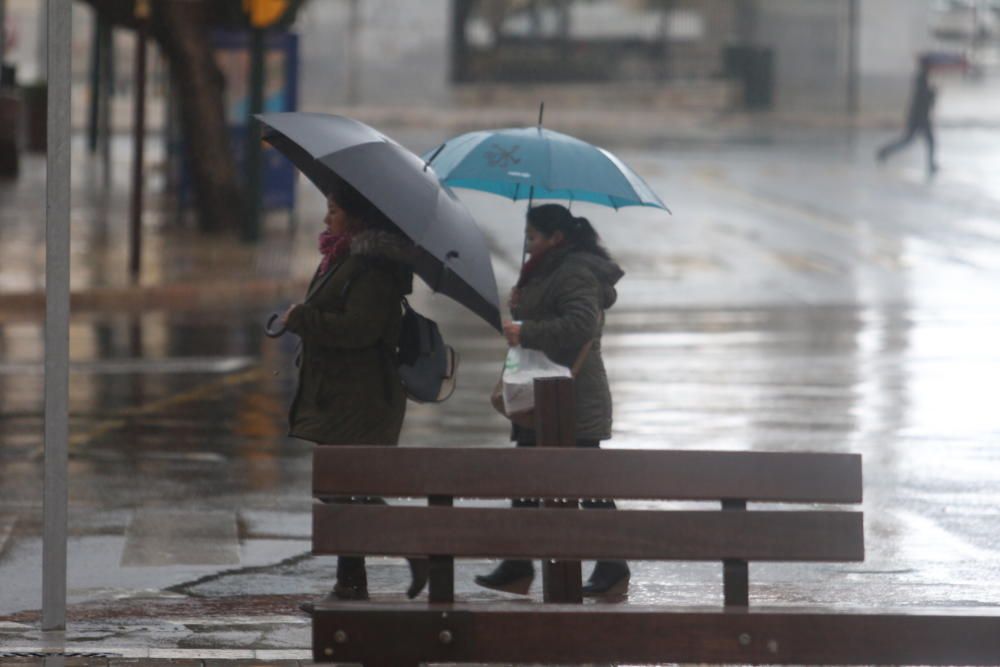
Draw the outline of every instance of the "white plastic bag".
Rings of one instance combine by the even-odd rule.
[[[572,377],[571,370],[550,360],[543,352],[516,346],[508,349],[502,376],[502,395],[507,415],[534,409],[534,382],[535,378],[560,377]]]

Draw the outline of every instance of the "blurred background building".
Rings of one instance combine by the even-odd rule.
[[[869,110],[896,109],[906,95],[916,55],[927,50],[946,51],[966,59],[974,69],[997,67],[996,46],[1000,30],[1000,3],[996,0],[423,0],[418,3],[395,0],[308,0],[292,28],[302,37],[302,67],[310,84],[302,92],[302,107],[362,104],[445,105],[516,99],[518,88],[541,85],[573,92],[583,101],[732,108],[742,106],[744,88],[750,86],[751,107],[784,109]],[[43,77],[43,3],[38,0],[6,0],[6,61],[17,67],[19,81],[27,83]],[[87,75],[91,10],[77,2],[78,27],[75,31],[76,75],[82,81]],[[115,51],[126,63],[130,41],[119,35]],[[121,67],[119,90],[127,90],[128,68]]]
[[[979,84],[1000,70],[1000,0],[420,0],[253,0],[257,4],[288,8],[288,25],[265,28],[273,41],[293,35],[294,44],[266,56],[262,108],[342,112],[382,125],[404,124],[458,128],[463,122],[441,112],[459,112],[466,125],[532,123],[541,100],[550,114],[587,113],[592,119],[607,111],[646,111],[646,131],[658,122],[665,137],[686,123],[772,113],[784,123],[835,123],[840,126],[890,127],[900,123],[918,56],[929,53],[951,65],[966,89],[963,109],[987,108],[995,93],[975,102]],[[232,21],[245,5],[241,0],[151,1],[154,37],[144,118],[146,130],[165,130],[171,160],[183,145],[201,147],[201,163],[217,157],[231,140],[235,159],[253,147],[246,139],[251,67],[247,21]],[[102,126],[121,132],[133,128],[136,35],[130,22],[137,0],[76,0],[74,40],[74,122],[77,129],[89,127],[93,151]],[[44,136],[34,93],[44,89],[44,1],[2,0],[8,84],[16,79],[23,92],[26,134]],[[201,184],[209,176],[194,174],[203,226],[230,228],[239,224],[222,203],[235,198],[237,176],[224,178],[228,185]],[[212,35],[204,49],[162,54],[165,45],[183,42],[179,6],[200,7]],[[217,116],[192,121],[191,99],[211,92],[217,99],[202,108],[226,106]],[[109,60],[97,71],[100,34],[95,7],[112,27]],[[200,89],[191,88],[192,74],[208,72],[207,55],[215,51],[217,70],[199,78]],[[227,193],[212,205],[202,194],[211,186]],[[241,168],[218,164],[211,173],[238,173]],[[188,188],[183,172],[166,189]],[[96,83],[110,76],[113,85],[98,93]],[[942,96],[950,106],[957,98],[949,92]],[[220,16],[228,35],[219,37]],[[176,14],[169,27],[161,17]],[[175,163],[163,173],[179,174]]]

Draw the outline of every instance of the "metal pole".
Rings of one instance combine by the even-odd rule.
[[[46,194],[46,289],[44,409],[44,496],[42,630],[65,629],[67,558],[67,520],[69,333],[70,204],[71,146],[70,130],[72,5],[65,0],[47,0],[47,80],[48,84]]]
[[[6,47],[6,32],[5,28],[6,6],[6,0],[0,0],[0,66],[3,65]]]
[[[135,60],[135,97],[133,122],[134,146],[130,219],[130,236],[129,275],[132,282],[138,283],[141,267],[142,227],[144,163],[147,40],[148,3],[139,2],[137,6],[136,14],[138,18]]]
[[[246,179],[247,201],[249,209],[243,231],[243,241],[254,242],[260,238],[261,210],[261,151],[259,125],[253,116],[262,112],[265,80],[264,63],[265,54],[264,30],[256,27],[251,30],[248,116],[246,122]]]
[[[112,172],[111,149],[113,98],[115,83],[113,27],[107,22],[101,35],[100,45],[101,55],[100,59],[102,72],[100,77],[103,83],[100,89],[99,130],[103,183],[105,190],[110,187]]]
[[[348,29],[346,38],[347,46],[347,103],[352,106],[359,104],[360,99],[359,88],[359,43],[361,27],[361,20],[359,0],[350,0],[349,7]]]
[[[89,90],[90,96],[88,114],[88,151],[92,154],[96,153],[98,146],[98,136],[99,108],[101,84],[100,78],[101,68],[101,36],[103,24],[99,14],[95,12],[92,35],[91,58],[89,65]]]
[[[859,11],[858,0],[850,0],[848,8],[848,29],[847,92],[847,110],[849,114],[856,115],[859,110],[858,63],[858,47]]]
[[[43,78],[45,63],[47,58],[48,26],[48,1],[39,3],[41,5],[37,23],[35,52],[38,65],[38,70],[35,76],[40,79]]]

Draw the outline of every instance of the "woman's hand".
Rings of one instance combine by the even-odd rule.
[[[291,304],[287,309],[280,317],[279,322],[281,326],[286,326],[289,318],[291,314],[300,304]]]
[[[517,322],[505,321],[503,324],[503,333],[510,346],[516,346],[520,345],[521,323]]]

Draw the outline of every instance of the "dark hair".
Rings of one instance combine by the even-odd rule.
[[[397,232],[396,228],[385,214],[355,188],[341,178],[333,178],[327,195],[335,201],[338,207],[342,209],[351,217],[361,223],[364,229],[374,229],[385,231]]]
[[[576,247],[606,259],[610,259],[610,255],[601,242],[600,238],[589,221],[583,217],[574,217],[567,207],[558,204],[546,204],[530,208],[527,213],[527,223],[548,238],[558,231],[563,233],[568,243]]]

